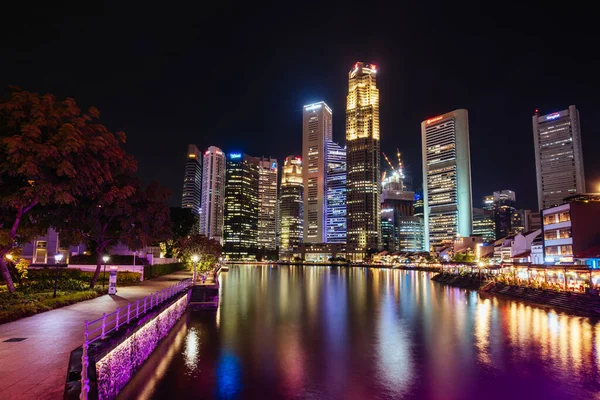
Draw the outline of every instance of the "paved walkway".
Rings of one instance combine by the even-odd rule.
[[[97,298],[0,325],[0,400],[17,399],[62,399],[70,353],[83,343],[84,320],[91,320],[101,317],[103,312],[110,312],[131,302],[174,284],[178,281],[192,276],[186,270],[143,282],[137,286],[119,288],[116,296],[103,295]],[[11,338],[27,338],[20,342],[3,342]]]

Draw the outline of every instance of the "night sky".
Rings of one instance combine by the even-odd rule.
[[[128,149],[139,161],[139,175],[145,180],[157,180],[172,190],[171,204],[179,204],[187,143],[195,143],[202,150],[213,144],[227,151],[242,151],[255,156],[273,156],[282,161],[287,154],[301,154],[301,111],[304,104],[324,100],[334,111],[334,140],[344,144],[347,75],[356,60],[377,64],[380,99],[382,150],[392,157],[397,146],[405,157],[405,163],[417,186],[421,181],[420,121],[461,107],[469,110],[474,206],[480,206],[483,195],[506,188],[516,191],[518,207],[535,208],[537,203],[531,118],[536,107],[543,115],[575,104],[580,111],[588,192],[600,190],[600,161],[596,155],[600,146],[600,85],[599,28],[592,11],[572,3],[512,7],[505,2],[480,2],[459,7],[453,2],[394,5],[407,3],[362,2],[360,8],[347,2],[334,5],[304,2],[282,2],[267,7],[251,1],[242,6],[219,1],[177,6],[174,2],[128,4],[124,2],[62,5],[49,1],[42,8],[28,4],[4,9],[0,29],[0,91],[4,95],[9,84],[28,90],[75,98],[82,107],[97,106],[104,122],[112,131],[122,130],[128,135]]]

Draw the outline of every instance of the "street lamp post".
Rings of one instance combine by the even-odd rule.
[[[104,255],[102,258],[104,263],[103,284],[102,286],[104,289],[105,285],[105,281],[106,265],[109,260],[109,256],[108,255]]]
[[[193,282],[194,286],[196,284],[197,276],[197,272],[196,267],[197,269],[197,263],[199,259],[198,255],[193,255],[192,258],[194,271],[193,269]]]
[[[55,265],[56,271],[55,276],[54,289],[53,298],[56,298],[57,286],[58,277],[59,269],[59,264],[63,257],[64,256],[60,253],[59,253],[54,256],[55,260]]]

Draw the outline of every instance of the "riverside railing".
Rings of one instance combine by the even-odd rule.
[[[88,353],[89,345],[98,340],[104,339],[107,334],[113,331],[118,331],[119,327],[130,322],[132,320],[144,315],[147,311],[189,288],[192,284],[192,278],[183,280],[174,285],[151,294],[124,307],[118,308],[113,312],[109,314],[103,313],[102,317],[91,321],[85,320],[84,339],[82,358],[81,389],[80,399],[84,400],[87,399],[89,391],[89,380],[87,372],[89,363]]]

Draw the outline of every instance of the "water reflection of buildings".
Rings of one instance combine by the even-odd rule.
[[[219,333],[223,349],[236,358],[236,364],[242,371],[242,385],[269,387],[267,395],[291,397],[310,392],[318,396],[334,398],[373,398],[372,393],[384,394],[389,398],[400,398],[408,393],[419,398],[462,399],[472,397],[474,381],[502,390],[499,383],[503,378],[526,384],[528,377],[518,376],[540,366],[534,363],[544,362],[544,372],[536,372],[535,379],[586,382],[594,381],[598,374],[600,339],[600,329],[587,319],[562,315],[522,304],[436,284],[424,273],[382,269],[287,266],[278,268],[235,266],[223,278]],[[224,390],[237,382],[225,382],[217,383]],[[536,388],[543,396],[555,388]],[[589,387],[598,388],[596,382]]]

